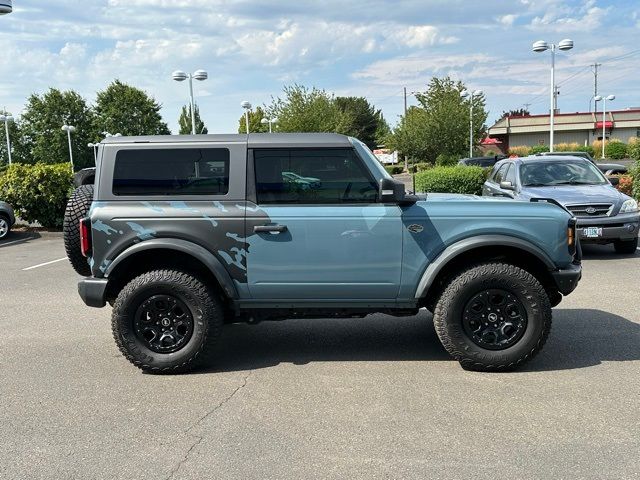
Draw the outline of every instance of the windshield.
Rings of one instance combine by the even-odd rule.
[[[609,183],[606,179],[595,165],[588,161],[571,161],[563,160],[561,161],[545,161],[539,162],[523,163],[520,168],[520,179],[523,187],[532,186],[577,185],[599,185]]]
[[[358,154],[366,163],[369,167],[374,169],[374,175],[377,181],[383,178],[392,178],[390,174],[386,171],[380,162],[377,158],[369,149],[364,143],[352,137],[348,137],[350,141],[355,148]]]

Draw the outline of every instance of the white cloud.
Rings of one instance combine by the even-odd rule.
[[[498,21],[502,24],[508,27],[512,26],[517,18],[518,18],[518,15],[512,14],[506,14],[508,15],[503,15],[499,17],[498,16]]]

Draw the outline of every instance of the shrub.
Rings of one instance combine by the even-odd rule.
[[[633,177],[629,175],[623,175],[619,177],[619,181],[616,187],[619,191],[627,195],[632,196],[633,194]]]
[[[545,145],[536,145],[531,147],[530,151],[530,155],[536,155],[534,154],[549,152],[549,147]]]
[[[592,148],[594,149],[594,158],[599,159],[603,158],[602,157],[602,141],[600,140],[594,140],[592,144]]]
[[[588,152],[591,157],[595,158],[595,150],[593,146],[589,145],[578,145],[574,151],[583,152]]]
[[[606,143],[605,148],[605,154],[606,158],[615,159],[622,159],[626,158],[627,150],[627,145],[621,141],[617,139],[612,139]]]
[[[627,146],[627,153],[628,157],[636,161],[640,161],[640,138],[636,137],[629,138],[629,143]]]
[[[416,192],[439,192],[444,193],[481,194],[483,184],[487,177],[489,170],[474,166],[464,166],[442,167],[437,167],[417,173],[415,177]]]
[[[509,156],[525,157],[529,155],[531,151],[531,147],[522,145],[523,146],[516,146],[509,148],[508,153]]]
[[[404,167],[401,165],[385,165],[384,167],[387,172],[392,175],[400,174],[404,171]]]
[[[629,174],[630,173],[632,177],[632,195],[636,200],[640,201],[640,160],[637,160],[630,170]]]
[[[580,146],[577,142],[574,142],[570,143],[564,143],[554,144],[554,151],[561,152],[579,151]]]
[[[461,157],[460,155],[452,154],[440,154],[436,157],[435,164],[437,166],[453,166],[457,164]]]
[[[18,216],[28,222],[38,222],[46,228],[58,228],[62,227],[66,204],[72,189],[72,181],[71,168],[68,163],[60,164],[40,164],[28,165],[13,163],[0,178],[0,198],[9,203],[14,207]]]

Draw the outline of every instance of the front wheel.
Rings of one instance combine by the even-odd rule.
[[[145,273],[131,280],[120,292],[114,304],[112,318],[112,330],[114,338],[121,352],[134,365],[148,373],[183,373],[202,363],[211,352],[220,333],[223,322],[223,307],[213,292],[209,289],[197,278],[187,273],[173,270],[158,270]]]
[[[535,277],[521,268],[505,263],[488,263],[475,266],[457,275],[442,294],[435,307],[434,324],[438,335],[444,347],[465,369],[480,371],[503,371],[515,369],[535,356],[542,348],[549,334],[552,320],[550,302],[544,289]]]
[[[618,240],[614,242],[614,246],[616,253],[625,254],[634,254],[638,248],[638,237],[634,238],[636,239],[621,241],[623,240]]]

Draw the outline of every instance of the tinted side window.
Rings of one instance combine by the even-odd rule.
[[[498,184],[504,180],[504,177],[509,164],[503,164],[498,170],[495,174],[493,178],[494,182]]]
[[[257,200],[259,204],[278,203],[320,204],[329,203],[375,202],[377,198],[377,186],[352,149],[267,149],[254,151]]]
[[[221,148],[187,148],[183,149],[142,149],[120,150],[116,155],[113,179],[113,195],[223,195],[228,192],[229,180],[229,150]]]

